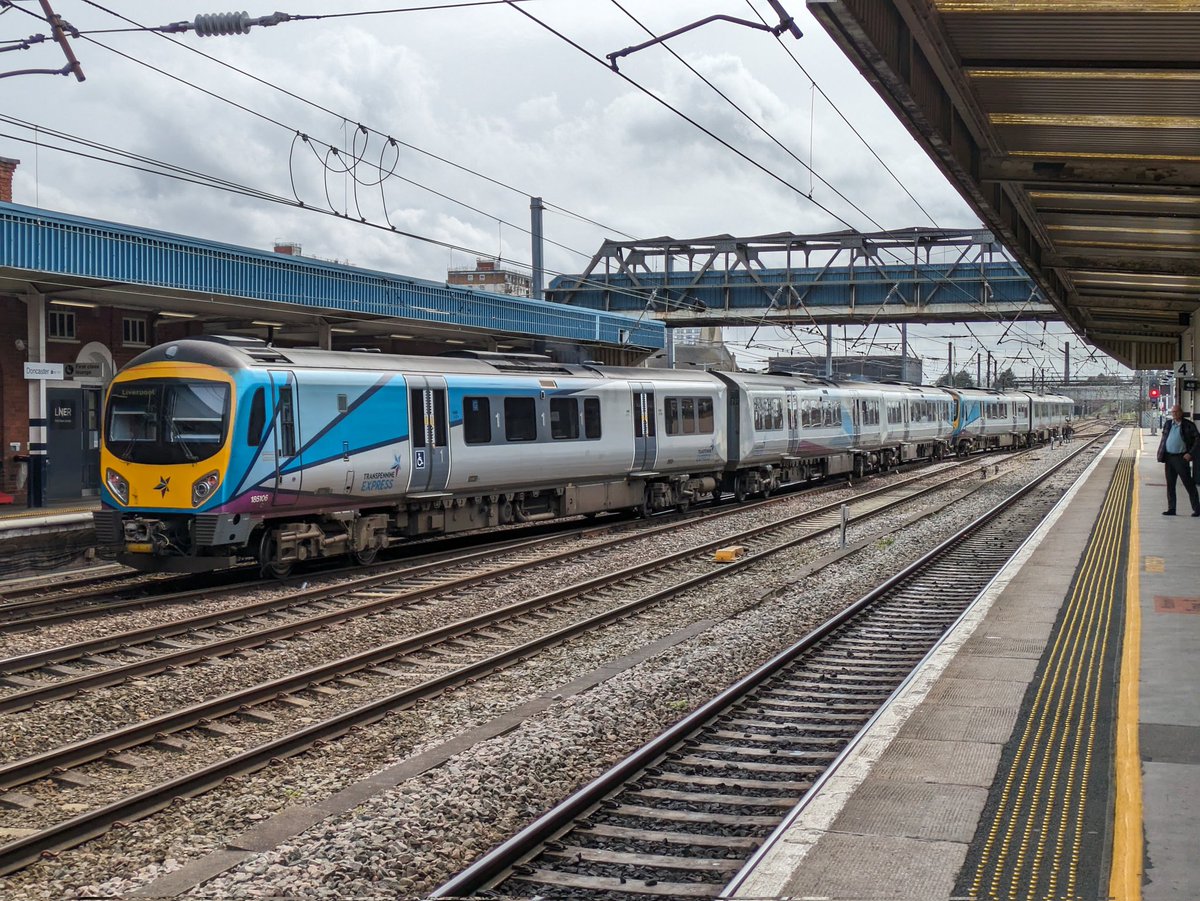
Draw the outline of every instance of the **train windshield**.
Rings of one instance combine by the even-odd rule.
[[[194,380],[148,379],[118,383],[110,391],[106,413],[105,436],[107,449],[120,459],[135,464],[166,465],[200,461],[214,455],[224,444],[229,418],[230,388],[226,383]]]

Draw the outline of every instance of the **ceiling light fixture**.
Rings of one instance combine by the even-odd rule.
[[[1200,116],[1130,115],[1080,114],[1035,113],[993,113],[988,115],[991,123],[998,126],[1054,126],[1100,128],[1174,129],[1193,130],[1200,128]]]
[[[1200,156],[1190,155],[1115,153],[1050,151],[1035,151],[1015,150],[1010,152],[1010,156],[1027,157],[1033,157],[1047,161],[1064,159],[1103,160],[1136,161],[1161,161],[1200,162]]]
[[[50,303],[55,305],[80,308],[89,309],[96,309],[99,304],[92,302],[87,302],[57,299],[51,299]]]
[[[264,321],[254,320],[251,324],[255,326],[278,328],[282,328],[285,323],[272,321]]]
[[[1073,224],[1050,224],[1046,226],[1048,230],[1056,231],[1114,232],[1132,234],[1194,236],[1200,235],[1200,230],[1190,229],[1146,228],[1131,227]]]
[[[1129,0],[933,0],[939,13],[996,14],[1009,15],[1039,13],[1061,14],[1074,13],[1098,14],[1107,13],[1123,14],[1140,13],[1183,13],[1196,11],[1194,0],[1141,0],[1136,6]]]
[[[1200,197],[1196,196],[1166,195],[1162,194],[1154,195],[1084,192],[1054,191],[1041,191],[1036,190],[1028,192],[1031,198],[1037,200],[1089,201],[1119,203],[1138,203],[1172,205],[1200,205]]]

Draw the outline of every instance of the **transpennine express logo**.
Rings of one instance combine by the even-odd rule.
[[[160,491],[163,498],[169,491],[169,485],[170,477],[161,477],[154,489]]]

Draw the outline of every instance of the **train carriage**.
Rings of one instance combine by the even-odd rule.
[[[1030,417],[1029,434],[1031,442],[1045,442],[1060,438],[1069,438],[1072,433],[1072,419],[1074,408],[1074,401],[1069,397],[1058,395],[1044,395],[1026,394],[1030,407]]]
[[[252,340],[206,338],[181,341],[147,351],[117,375],[110,388],[102,453],[104,508],[96,524],[106,542],[121,547],[121,562],[143,569],[202,569],[227,566],[250,555],[277,576],[298,561],[348,552],[364,563],[390,543],[422,535],[622,508],[662,509],[717,490],[724,467],[725,407],[720,382],[705,373],[682,372],[650,377],[646,370],[619,370],[483,354],[423,358],[268,347]]]
[[[850,471],[853,467],[855,432],[852,391],[836,383],[791,375],[715,371],[714,375],[727,386],[729,413],[727,465],[723,486],[740,500],[752,494],[768,494],[781,485]]]
[[[368,562],[381,548],[421,536],[625,508],[648,513],[731,492],[739,499],[810,478],[883,470],[903,461],[941,457],[954,441],[961,451],[1055,439],[1070,434],[1071,401],[1063,397],[836,381],[789,375],[662,370],[557,364],[543,357],[463,352],[434,358],[272,347],[252,339],[202,337],[148,349],[114,377],[107,395],[101,453],[102,509],[95,517],[98,542],[134,568],[196,572],[256,559],[264,572],[282,576],[296,562],[340,554]]]

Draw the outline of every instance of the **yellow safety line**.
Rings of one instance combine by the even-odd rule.
[[[1140,901],[1143,870],[1143,813],[1142,780],[1138,731],[1139,713],[1140,639],[1140,553],[1138,527],[1139,489],[1135,478],[1132,505],[1135,515],[1131,517],[1126,589],[1126,615],[1119,683],[1115,778],[1114,831],[1109,896],[1117,901]],[[1135,453],[1135,467],[1140,454],[1140,450]]]
[[[1007,818],[1007,828],[999,849],[991,882],[991,895],[997,898],[1019,821],[1023,821],[1020,812],[1028,807],[1027,817],[1033,818],[1043,802],[1050,803],[1043,789],[1052,746],[1058,736],[1079,648],[1094,612],[1096,594],[1091,589],[1091,582],[1104,559],[1115,494],[1110,485],[1095,532],[1085,554],[1085,560],[1068,602],[1068,613],[1053,647],[1047,673],[1038,689],[1033,711],[1041,714],[1027,721],[1026,729],[1013,762],[1005,795],[1009,794],[1014,778],[1017,789],[1015,799],[1011,804],[1002,803],[995,826]],[[1028,863],[1027,854],[1030,831],[1024,830],[1015,854],[1012,892],[1018,889],[1017,881]],[[1036,857],[1032,862],[1035,872],[1040,867]],[[981,867],[987,862],[986,848]],[[1039,755],[1039,750],[1045,748],[1045,756]],[[1042,760],[1035,774],[1039,756]],[[1119,465],[1115,477],[1121,474]]]
[[[1066,821],[1076,788],[1081,740],[1089,707],[1088,700],[1097,677],[1096,668],[1101,636],[1106,633],[1113,597],[1110,563],[1117,555],[1103,552],[1095,566],[1080,574],[1081,590],[1087,597],[1086,618],[1078,624],[1060,693],[1052,703],[1054,715],[1045,744],[1036,743],[1030,754],[1037,756],[1039,745],[1043,752],[1026,822],[1031,825],[1038,817],[1038,807],[1043,805],[1038,829],[1027,828],[1023,834],[1010,884],[1010,896],[1020,893],[1026,864],[1030,864],[1028,888],[1036,887],[1043,864],[1048,864],[1048,897],[1054,897],[1060,873]],[[1119,551],[1121,533],[1118,528],[1128,481],[1128,466],[1119,465],[1106,500],[1104,511],[1094,539],[1106,552],[1115,541]],[[1034,832],[1038,837],[1032,856],[1027,854],[1030,837]],[[1046,850],[1053,831],[1054,835],[1054,854],[1047,860]],[[1086,784],[1080,784],[1080,806],[1086,800]],[[1060,828],[1051,829],[1057,812]],[[1045,776],[1051,764],[1049,784],[1045,786]]]
[[[1065,753],[1073,739],[1066,782],[1066,801],[1075,792],[1079,747],[1087,716],[1087,701],[1075,709],[1083,678],[1083,698],[1094,693],[1097,641],[1108,629],[1115,595],[1117,573],[1107,564],[1117,556],[1111,550],[1120,550],[1127,481],[1131,481],[1134,470],[1126,460],[1119,462],[1074,589],[1069,597],[1065,619],[1052,648],[1047,672],[1038,688],[1033,710],[1041,707],[1040,716],[1030,718],[1022,735],[973,881],[971,896],[980,897],[988,863],[995,865],[988,894],[998,898],[1007,858],[1013,850],[1014,833],[1019,813],[1028,804],[1027,823],[1038,818],[1038,809],[1045,803],[1034,856],[1027,857],[1031,836],[1028,828],[1017,844],[1010,894],[1017,892],[1022,872],[1032,863],[1031,885],[1035,884],[1042,866],[1044,851]],[[1056,885],[1064,836],[1060,831],[1051,868],[1051,882]],[[1078,835],[1072,849],[1069,883],[1073,886],[1078,857]],[[1089,752],[1093,743],[1096,708],[1092,708],[1086,743]],[[1090,761],[1084,760],[1079,786],[1084,797]],[[1055,758],[1048,794],[1043,788],[1050,759]],[[1013,810],[1002,838],[1000,832],[1007,808]],[[1040,747],[1046,750],[1035,778],[1034,770]],[[998,851],[995,862],[988,860]]]

